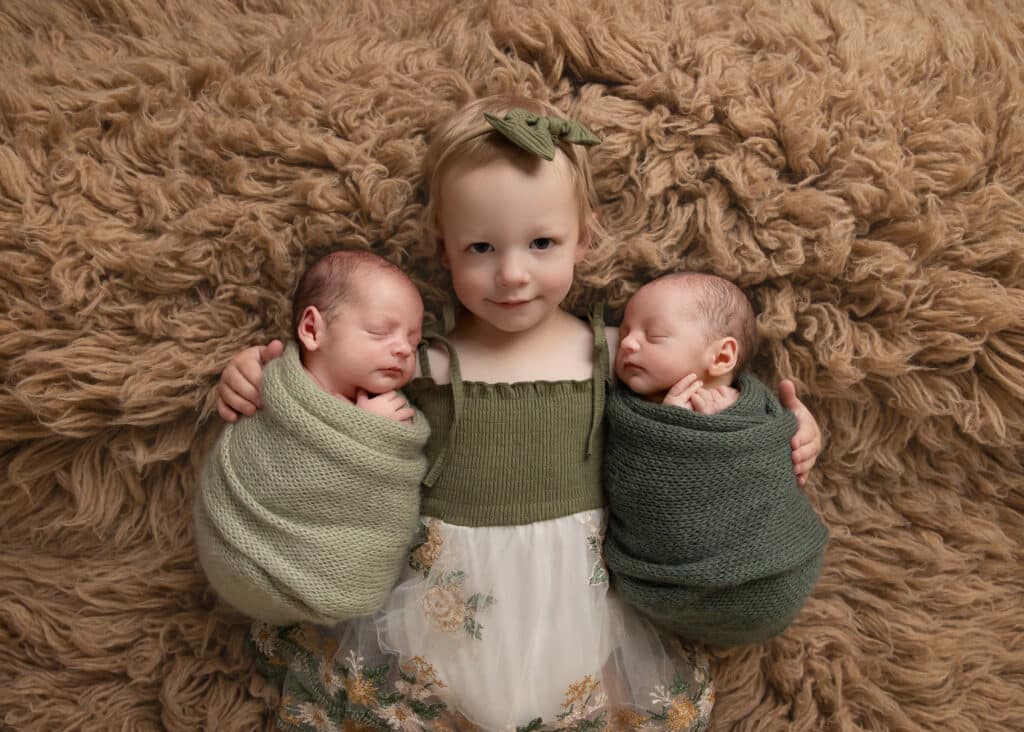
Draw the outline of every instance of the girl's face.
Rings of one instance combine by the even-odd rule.
[[[579,212],[567,159],[560,152],[553,161],[531,160],[526,163],[500,158],[474,167],[457,167],[447,172],[441,182],[439,223],[443,265],[450,270],[456,296],[471,314],[499,330],[511,333],[528,331],[555,313],[572,286],[574,267],[586,251],[586,242],[581,240]]]

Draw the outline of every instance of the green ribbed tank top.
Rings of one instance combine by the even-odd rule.
[[[604,431],[603,422],[608,363],[602,305],[594,305],[589,316],[594,335],[594,373],[588,381],[541,381],[494,384],[462,381],[456,353],[442,337],[429,338],[446,345],[450,358],[450,384],[437,384],[431,376],[424,343],[420,349],[421,375],[402,390],[427,418],[432,430],[426,449],[430,469],[424,481],[421,512],[455,525],[474,526],[518,525],[560,517],[605,506],[601,483]]]

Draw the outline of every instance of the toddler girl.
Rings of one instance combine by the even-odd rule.
[[[424,481],[422,530],[402,577],[381,613],[345,623],[330,632],[313,628],[257,632],[257,642],[278,668],[288,667],[281,712],[284,723],[300,729],[329,718],[379,728],[442,730],[474,724],[484,729],[705,729],[714,699],[705,664],[610,594],[601,548],[605,517],[601,480],[605,389],[609,378],[609,343],[616,335],[604,327],[598,307],[585,323],[559,308],[572,285],[574,269],[592,243],[594,196],[584,145],[597,140],[581,126],[564,120],[552,106],[527,99],[499,97],[473,102],[440,127],[431,144],[425,168],[431,188],[426,217],[462,309],[452,331],[420,351],[420,372],[405,391],[432,424],[427,452],[431,467]],[[261,365],[278,346],[243,350],[222,376],[220,412],[231,421],[258,403]],[[804,428],[793,456],[805,472],[817,454],[817,426],[803,409]]]

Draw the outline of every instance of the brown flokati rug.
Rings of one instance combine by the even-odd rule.
[[[189,511],[198,463],[220,427],[212,388],[233,353],[284,333],[290,286],[306,260],[333,247],[372,247],[413,272],[436,312],[446,284],[419,232],[424,134],[443,114],[476,95],[513,90],[548,98],[605,138],[593,153],[605,224],[617,243],[593,254],[572,300],[575,308],[605,289],[615,312],[638,285],[666,269],[707,270],[735,279],[753,294],[765,345],[756,370],[767,379],[790,375],[823,427],[828,443],[807,491],[833,533],[824,574],[804,613],[784,636],[764,646],[717,653],[717,730],[1024,730],[1024,44],[1024,17],[1017,2],[719,1],[620,4],[611,0],[452,2],[294,0],[3,0],[0,14],[0,728],[18,730],[112,729],[249,730],[263,723],[265,704],[244,645],[247,624],[213,597],[197,567]]]

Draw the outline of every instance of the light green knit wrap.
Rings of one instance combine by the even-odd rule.
[[[396,581],[418,521],[420,483],[427,467],[424,449],[430,431],[425,418],[418,410],[410,426],[367,412],[320,389],[300,363],[297,347],[292,343],[281,358],[274,360],[264,371],[262,410],[227,427],[204,466],[194,510],[196,537],[201,563],[212,586],[224,600],[250,617],[276,624],[307,622],[326,624],[380,609]]]
[[[745,374],[740,377],[741,396],[735,405],[716,415],[702,415],[685,409],[646,402],[622,388],[611,393],[607,404],[608,432],[604,474],[610,514],[603,553],[619,595],[663,626],[687,638],[719,646],[759,642],[781,632],[793,620],[812,590],[821,569],[828,532],[795,482],[789,443],[796,429],[795,418],[757,378]]]

